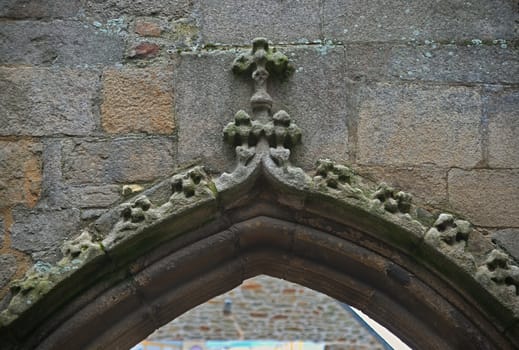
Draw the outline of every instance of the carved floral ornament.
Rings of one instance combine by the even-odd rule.
[[[418,245],[422,244],[454,264],[492,295],[507,309],[519,318],[519,268],[516,261],[466,221],[444,213],[435,217],[426,210],[413,204],[411,195],[395,189],[384,183],[373,187],[346,165],[323,159],[318,161],[315,171],[308,173],[290,163],[291,150],[303,140],[301,130],[286,111],[272,111],[272,99],[267,90],[267,82],[271,75],[287,77],[293,71],[285,55],[269,47],[267,39],[254,39],[251,52],[238,56],[231,69],[237,74],[251,74],[255,89],[250,101],[252,116],[243,110],[236,112],[234,119],[223,129],[223,139],[236,151],[236,165],[233,171],[214,178],[208,175],[202,166],[197,166],[178,173],[134,198],[110,210],[72,240],[65,242],[62,249],[63,259],[54,266],[38,263],[31,268],[22,279],[11,283],[12,297],[9,306],[0,315],[0,326],[9,325],[56,286],[92,262],[116,251],[120,247],[140,239],[140,235],[147,229],[197,208],[214,206],[225,197],[239,196],[243,188],[261,178],[266,179],[278,188],[299,198],[318,198],[337,207],[350,208],[370,218],[397,227]]]

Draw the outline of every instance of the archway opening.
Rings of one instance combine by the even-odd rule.
[[[194,308],[158,329],[131,350],[150,350],[159,348],[167,350],[199,348],[204,349],[265,349],[336,350],[343,349],[410,350],[404,343],[377,324],[359,311],[330,297],[297,284],[263,275],[259,275],[244,281],[241,285]]]
[[[157,328],[195,307],[241,284],[245,279],[264,274],[290,281],[323,293],[363,311],[396,334],[412,347],[437,349],[458,348],[469,346],[483,349],[506,348],[506,343],[495,343],[501,337],[491,324],[460,294],[443,280],[405,254],[355,229],[332,222],[325,222],[326,231],[279,218],[281,212],[271,205],[268,210],[260,203],[254,208],[248,208],[222,218],[221,226],[214,222],[204,225],[173,241],[168,242],[143,255],[128,265],[130,274],[108,287],[94,286],[83,294],[90,298],[63,323],[41,342],[42,348],[60,347],[65,348],[130,348]],[[277,218],[257,214],[258,210],[265,213],[272,210],[278,213]],[[303,213],[309,221],[323,219],[308,213]],[[228,226],[221,229],[224,221]]]

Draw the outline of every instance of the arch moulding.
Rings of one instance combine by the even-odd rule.
[[[359,308],[387,327],[413,347],[426,349],[510,349],[519,347],[519,269],[514,260],[466,221],[446,213],[435,215],[413,204],[411,195],[383,184],[372,186],[346,166],[325,159],[318,161],[315,171],[309,174],[289,162],[291,149],[301,141],[301,131],[285,111],[271,112],[272,100],[265,87],[269,76],[287,76],[291,69],[286,56],[270,48],[265,39],[255,39],[251,52],[237,57],[233,68],[236,73],[252,74],[256,89],[251,99],[252,117],[244,111],[237,112],[234,121],[224,129],[224,138],[236,151],[237,165],[233,172],[212,179],[201,166],[185,169],[106,213],[72,240],[62,245],[63,259],[55,265],[36,263],[24,278],[12,284],[10,305],[0,315],[0,336],[6,349],[30,349],[129,348],[161,326],[190,309],[258,274],[266,274],[301,284]]]

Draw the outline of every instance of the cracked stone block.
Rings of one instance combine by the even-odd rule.
[[[62,174],[64,183],[77,185],[146,182],[170,175],[176,163],[176,155],[173,139],[165,137],[126,137],[111,139],[87,139],[63,140],[63,167]]]
[[[432,44],[413,47],[407,46],[399,46],[391,49],[389,68],[390,74],[401,79],[408,80],[443,82],[498,83],[519,83],[519,50],[515,48],[502,47],[496,39],[496,44],[482,45],[442,45]]]
[[[40,143],[31,140],[9,141],[0,140],[0,208],[22,203],[33,207],[40,197],[42,179],[42,158],[41,160],[42,147]]]
[[[25,19],[29,18],[44,19],[51,19],[73,17],[77,15],[81,7],[81,0],[3,0],[0,4],[0,17],[3,17],[15,19]]]
[[[98,116],[93,112],[99,86],[99,76],[98,72],[91,70],[32,68],[25,67],[9,68],[0,68],[0,88],[2,95],[0,102],[0,135],[20,135],[43,136],[60,134],[69,135],[86,135],[92,133],[95,129]]]
[[[16,249],[31,255],[35,261],[41,261],[53,263],[59,260],[61,256],[60,249],[64,241],[79,232],[80,224],[80,211],[77,209],[70,209],[54,211],[50,211],[35,209],[28,209],[21,206],[13,208],[13,216],[14,222],[11,229],[12,248]]]
[[[428,40],[444,41],[470,39],[511,39],[516,37],[514,22],[517,18],[517,9],[514,2],[505,0],[488,1],[484,0],[475,0],[470,2],[458,1],[431,1],[381,0],[370,2],[369,7],[363,0],[332,0],[323,2],[323,37],[339,40],[365,42]]]
[[[476,169],[472,170],[450,169],[448,176],[448,186],[449,200],[453,208],[467,217],[473,224],[488,227],[519,227],[519,169],[513,169],[509,170],[505,169]]]
[[[0,254],[0,266],[2,267],[0,270],[0,290],[8,284],[15,273],[17,269],[17,264],[16,257],[11,254]]]
[[[242,44],[249,44],[252,39],[258,37],[265,37],[274,42],[299,42],[303,43],[319,39],[320,35],[319,0],[283,1],[268,1],[232,0],[223,2],[216,0],[201,0],[201,12],[203,21],[202,32],[204,43]]]
[[[443,167],[473,167],[481,161],[482,140],[480,135],[481,99],[479,90],[467,87],[429,86],[411,84],[407,85],[380,84],[368,86],[361,90],[359,111],[357,163],[364,165],[419,165],[432,164]]]
[[[110,0],[104,1],[88,0],[85,4],[85,10],[87,14],[96,18],[109,19],[118,18],[125,15],[132,16],[159,16],[171,19],[178,19],[191,16],[193,8],[193,0],[148,0],[144,1],[124,0]]]
[[[32,21],[24,21],[4,22],[0,28],[0,53],[0,64],[58,65],[74,66],[81,65],[113,64],[123,60],[124,42],[122,37],[115,33],[109,31],[105,32],[93,26],[73,21],[65,21],[57,20],[52,22]]]
[[[152,69],[110,69],[105,71],[103,75],[103,102],[101,106],[102,120],[102,126],[108,133],[119,133],[142,132],[153,134],[171,134],[175,128],[174,121],[174,107],[172,79],[172,73],[170,69]]]
[[[519,168],[519,90],[505,90],[491,95],[488,100],[488,122],[489,138],[488,142],[489,162],[489,167],[504,168]]]

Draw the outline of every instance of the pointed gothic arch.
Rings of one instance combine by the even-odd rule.
[[[263,274],[286,279],[324,293],[361,309],[417,348],[455,348],[508,349],[517,345],[517,337],[512,333],[516,322],[514,306],[506,303],[501,294],[506,287],[496,284],[496,289],[488,288],[481,267],[470,274],[463,262],[478,255],[470,246],[490,244],[474,231],[456,244],[463,246],[463,256],[450,255],[433,243],[434,232],[440,232],[442,222],[428,230],[407,214],[389,212],[382,207],[367,209],[347,203],[358,199],[343,196],[344,190],[326,186],[315,189],[300,190],[277,179],[278,168],[265,157],[262,166],[240,183],[236,183],[221,192],[214,192],[214,185],[201,168],[197,167],[156,186],[140,196],[106,214],[92,228],[64,246],[65,258],[55,267],[35,269],[21,282],[8,310],[3,315],[3,336],[9,339],[13,348],[124,348],[133,345],[157,328],[190,309],[240,284],[244,279]],[[94,233],[103,234],[107,220],[118,218],[99,245],[95,243]],[[163,190],[171,186],[172,198],[159,205]],[[464,222],[458,222],[455,232],[459,233]],[[441,240],[446,247],[454,247]]]
[[[212,179],[200,165],[181,172],[107,212],[62,248],[64,258],[55,265],[37,264],[23,278],[12,285],[10,304],[0,315],[0,336],[6,349],[123,348],[133,345],[158,327],[211,298],[235,287],[245,279],[260,274],[283,278],[329,295],[362,310],[417,348],[445,349],[449,348],[510,349],[519,347],[519,269],[514,260],[468,223],[450,214],[435,215],[413,204],[411,195],[382,184],[373,188],[346,166],[322,159],[312,174],[290,164],[290,149],[301,140],[301,131],[286,112],[280,110],[271,117],[272,102],[265,85],[270,71],[282,75],[289,71],[286,57],[269,49],[265,39],[254,41],[252,54],[240,56],[235,62],[234,71],[252,73],[256,86],[251,102],[255,120],[242,110],[224,130],[225,140],[235,148],[238,163],[233,172]]]

